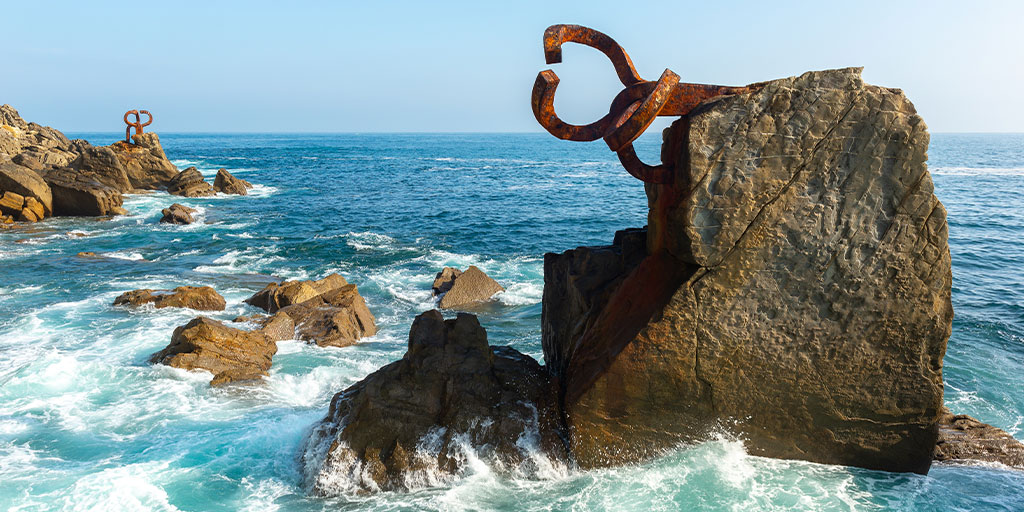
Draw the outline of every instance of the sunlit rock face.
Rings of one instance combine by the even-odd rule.
[[[594,467],[639,460],[723,429],[741,436],[754,454],[897,471],[927,472],[931,462],[942,401],[942,360],[951,328],[951,274],[945,210],[935,196],[925,160],[929,137],[924,123],[902,91],[863,84],[858,68],[807,73],[758,85],[753,92],[711,100],[666,130],[662,160],[675,164],[675,183],[647,186],[650,209],[645,258],[637,264],[620,264],[622,275],[607,272],[600,279],[614,287],[589,290],[564,277],[566,268],[587,268],[592,251],[578,251],[545,261],[544,346],[549,371],[558,383],[571,452],[581,467]],[[566,308],[566,296],[584,306]]]

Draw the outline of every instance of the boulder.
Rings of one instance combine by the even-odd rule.
[[[120,140],[109,146],[125,170],[127,178],[134,189],[151,190],[166,188],[171,184],[172,179],[179,174],[179,170],[167,158],[161,145],[157,134],[152,132],[132,135],[132,145]]]
[[[509,347],[489,347],[486,334],[474,315],[462,314],[446,321],[436,309],[417,316],[410,329],[408,349],[403,358],[380,369],[333,397],[327,417],[313,429],[307,440],[302,459],[307,484],[315,494],[330,495],[354,491],[403,490],[418,482],[428,482],[439,474],[457,474],[472,463],[467,459],[466,444],[474,451],[474,456],[491,463],[491,467],[528,471],[532,455],[525,439],[535,439],[550,457],[565,460],[560,442],[548,426],[554,419],[537,412],[549,410],[545,375],[537,362]]]
[[[160,220],[161,223],[181,224],[190,224],[194,222],[194,219],[191,214],[196,212],[196,210],[174,202],[170,207],[161,210],[162,216]]]
[[[376,335],[375,318],[369,310],[355,285],[349,283],[340,275],[332,274],[322,279],[313,281],[288,281],[281,283],[271,283],[244,302],[263,309],[278,316],[285,315],[294,323],[294,338],[326,346],[344,347],[354,344],[361,338]]]
[[[649,207],[645,254],[639,259],[611,256],[599,263],[596,249],[546,257],[543,336],[548,370],[557,383],[570,451],[580,467],[591,468],[641,460],[724,429],[743,439],[750,454],[895,471],[928,472],[936,442],[942,399],[942,360],[951,328],[951,273],[945,210],[936,197],[925,162],[929,137],[924,122],[900,90],[863,84],[859,68],[818,72],[757,84],[748,93],[718,97],[703,104],[665,130],[662,160],[674,171],[672,184],[646,184]],[[592,264],[599,268],[592,283],[584,273]]]
[[[194,166],[186,169],[175,175],[170,181],[167,189],[170,194],[188,197],[201,197],[212,196],[216,193],[211,185],[205,181],[201,173]]]
[[[279,313],[271,317],[261,319],[262,324],[259,331],[272,341],[276,341],[291,340],[296,338],[295,324],[289,315],[283,313]]]
[[[120,192],[70,168],[48,170],[43,179],[49,187],[53,198],[53,214],[60,216],[101,216],[122,213],[120,208],[123,203],[123,197]]]
[[[285,281],[281,283],[273,283],[269,284],[244,302],[259,308],[263,309],[269,313],[274,313],[284,307],[306,301],[325,293],[349,284],[344,278],[336,273],[319,280],[299,281]]]
[[[41,203],[33,197],[26,197],[24,201],[24,207],[21,211],[18,218],[19,220],[27,222],[36,222],[42,220],[44,217],[44,209]]]
[[[39,174],[26,167],[10,162],[0,164],[0,192],[12,192],[25,197],[34,197],[43,207],[45,216],[53,215],[53,207],[52,194],[49,186]]]
[[[223,168],[218,170],[214,181],[213,188],[218,192],[226,194],[247,195],[247,189],[252,188],[252,184],[244,180],[235,177],[225,169]]]
[[[227,305],[225,299],[211,287],[207,286],[196,287],[190,286],[182,286],[171,290],[155,290],[147,289],[135,290],[123,293],[114,300],[113,305],[118,306],[124,305],[139,306],[153,302],[155,308],[175,307],[211,311],[223,311]]]
[[[939,434],[934,454],[935,461],[952,462],[974,461],[995,462],[1020,469],[1024,469],[1024,445],[1006,432],[967,415],[954,415],[944,407],[939,420]]]
[[[447,267],[437,274],[433,286],[435,296],[441,294],[439,306],[444,309],[461,308],[489,300],[495,294],[504,291],[503,287],[488,276],[476,266],[470,266],[464,273],[455,268]]]
[[[188,323],[175,329],[169,345],[151,357],[149,362],[190,370],[202,369],[211,372],[214,376],[210,384],[214,386],[240,381],[255,380],[267,375],[272,363],[272,358],[277,350],[276,343],[257,331],[245,331],[225,326],[220,322],[204,317],[197,317]]]
[[[13,192],[8,191],[1,194],[0,197],[0,211],[8,215],[18,215],[24,207],[25,199],[22,195],[17,194]]]
[[[76,159],[69,164],[69,168],[81,176],[111,188],[122,193],[130,192],[133,188],[126,171],[114,151],[110,147],[96,146],[89,146]]]

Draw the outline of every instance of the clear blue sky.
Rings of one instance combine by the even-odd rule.
[[[121,113],[135,107],[155,112],[154,131],[342,131],[540,131],[529,109],[529,95],[536,73],[545,68],[541,47],[542,30],[553,23],[581,23],[609,34],[628,50],[643,78],[656,79],[664,68],[672,68],[686,81],[738,85],[827,68],[865,66],[864,78],[871,83],[904,89],[934,132],[985,131],[1024,131],[1024,2],[941,2],[850,1],[826,6],[811,2],[687,2],[683,1],[487,2],[205,2],[5,2],[1,10],[4,36],[0,64],[0,103],[11,103],[28,119],[69,131],[121,131]],[[608,61],[595,50],[573,45],[565,50],[564,63],[553,67],[562,79],[556,107],[563,119],[583,123],[601,116],[619,87]]]

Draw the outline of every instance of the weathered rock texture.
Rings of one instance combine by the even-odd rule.
[[[175,329],[169,345],[151,357],[150,362],[190,370],[203,369],[215,374],[210,384],[215,386],[238,381],[255,380],[267,375],[272,363],[272,358],[277,350],[276,343],[259,331],[245,331],[225,326],[220,322],[204,317],[197,317],[188,323]]]
[[[247,189],[254,187],[247,181],[235,177],[225,169],[222,168],[217,171],[214,182],[213,187],[215,191],[226,194],[247,195]]]
[[[466,307],[489,300],[497,293],[504,291],[503,287],[475,266],[471,266],[464,272],[451,267],[446,267],[436,275],[432,289],[435,296],[442,295],[438,305],[444,309],[450,309]]]
[[[170,181],[167,189],[170,194],[188,197],[202,197],[215,195],[216,193],[211,185],[205,181],[202,175],[195,166],[186,169],[175,175]]]
[[[753,454],[898,471],[927,472],[932,458],[942,400],[942,361],[953,315],[950,299],[951,276],[945,210],[935,197],[925,162],[929,133],[902,91],[863,84],[858,68],[811,73],[756,85],[753,92],[709,101],[666,130],[662,159],[676,167],[672,185],[647,185],[650,209],[646,256],[634,266],[635,256],[598,264],[595,249],[548,257],[545,262],[544,347],[549,369],[559,384],[571,450],[581,467],[594,467],[642,459],[683,442],[702,439],[713,426],[741,434]],[[581,275],[598,266],[593,284]]]
[[[281,283],[271,283],[244,302],[274,314],[267,325],[279,316],[285,316],[294,324],[295,338],[321,345],[342,347],[354,344],[361,338],[376,335],[375,319],[354,284],[350,284],[340,275],[332,274],[322,279],[313,281],[288,281]]]
[[[161,211],[162,216],[160,220],[161,223],[180,224],[192,224],[195,220],[192,215],[196,210],[177,203],[175,203]]]
[[[466,446],[496,467],[516,468],[531,462],[524,437],[539,436],[539,423],[551,420],[537,415],[539,411],[553,410],[545,404],[546,378],[539,364],[509,347],[489,347],[486,334],[474,315],[459,314],[456,319],[445,320],[436,309],[419,315],[411,327],[407,352],[402,359],[384,367],[334,397],[327,417],[311,432],[303,458],[308,484],[316,494],[332,494],[360,490],[400,489],[423,485],[442,473],[455,474],[466,467]],[[557,452],[560,443],[555,439],[537,439],[538,443]]]
[[[117,306],[122,305],[139,306],[153,302],[155,308],[175,307],[211,311],[223,311],[227,305],[225,299],[211,287],[207,286],[196,287],[190,286],[183,286],[170,290],[159,290],[143,289],[126,292],[120,295],[114,300],[113,305]]]
[[[179,171],[169,160],[164,153],[157,134],[150,132],[132,135],[133,145],[120,140],[110,146],[122,166],[131,185],[134,189],[150,190],[163,189],[167,187]]]
[[[1024,445],[1006,432],[967,415],[954,415],[949,410],[944,408],[939,420],[939,436],[934,455],[935,460],[947,462],[973,461],[996,462],[1020,469],[1024,469]]]

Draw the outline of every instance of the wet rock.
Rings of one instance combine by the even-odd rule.
[[[581,467],[596,467],[641,460],[723,428],[743,438],[751,454],[896,471],[927,472],[932,459],[942,401],[942,359],[952,323],[951,278],[945,211],[935,196],[925,162],[929,136],[924,123],[901,91],[863,84],[859,68],[818,72],[756,85],[751,93],[721,97],[705,103],[666,130],[662,156],[675,170],[673,184],[646,184],[649,206],[646,256],[637,264],[588,261],[600,256],[594,251],[545,258],[544,351],[559,388],[571,453]],[[596,266],[596,284],[581,283],[583,269]]]
[[[28,168],[9,162],[0,164],[0,192],[12,192],[24,197],[33,197],[43,206],[44,216],[51,216],[53,211],[52,196],[50,188],[40,175]]]
[[[456,319],[446,320],[435,310],[418,315],[411,328],[406,356],[380,369],[334,397],[327,417],[314,429],[306,443],[303,461],[307,483],[315,494],[328,495],[354,491],[403,489],[437,475],[456,474],[467,467],[467,450],[498,467],[528,471],[531,461],[527,440],[533,439],[549,457],[563,461],[556,435],[549,426],[552,419],[537,412],[549,410],[545,375],[536,361],[508,347],[488,347],[486,332],[473,315],[459,314]]]
[[[447,267],[437,274],[433,286],[434,296],[441,295],[439,306],[444,309],[460,308],[487,301],[497,293],[504,291],[503,287],[475,266],[470,266],[464,273],[455,268]]]
[[[85,252],[80,252],[76,254],[76,257],[85,258],[97,258],[101,257],[94,252],[90,251],[83,251]]]
[[[102,216],[120,213],[124,198],[120,192],[70,168],[63,168],[50,170],[44,175],[44,179],[51,191],[53,199],[53,210],[55,216]]]
[[[188,370],[200,369],[209,371],[215,375],[210,384],[214,386],[241,381],[255,380],[267,375],[272,363],[272,358],[277,350],[276,343],[257,331],[245,331],[228,327],[217,321],[204,317],[197,317],[185,325],[176,328],[168,346],[150,358],[151,363],[167,365]]]
[[[313,281],[288,281],[281,283],[271,283],[244,302],[278,315],[287,315],[295,326],[295,338],[325,346],[350,346],[361,338],[376,335],[375,318],[369,310],[355,285],[349,283],[340,275],[332,274],[322,279]]]
[[[980,421],[968,415],[954,415],[947,409],[943,408],[939,421],[939,434],[934,454],[935,461],[956,462],[970,461],[995,462],[1020,469],[1024,469],[1024,444],[1003,430]]]
[[[114,143],[110,147],[124,169],[129,182],[134,189],[151,190],[167,188],[179,171],[167,158],[161,145],[157,134],[152,132],[147,132],[140,134],[132,135],[132,145],[121,140]]]
[[[187,197],[201,197],[212,196],[216,193],[211,185],[205,181],[201,173],[193,166],[182,171],[173,177],[168,184],[168,192],[173,195],[177,195]]]
[[[161,210],[162,216],[160,220],[161,223],[181,224],[190,224],[194,222],[194,219],[191,214],[196,212],[196,210],[174,202],[170,207]]]
[[[274,313],[284,307],[306,301],[328,292],[339,288],[348,284],[344,278],[336,273],[319,280],[299,281],[285,281],[281,283],[273,283],[269,284],[244,302],[264,310],[270,313]]]
[[[213,188],[218,192],[226,194],[247,195],[247,189],[252,188],[252,184],[244,180],[235,177],[225,169],[223,168],[218,170],[214,181]]]
[[[113,305],[118,306],[126,305],[137,306],[153,303],[156,308],[176,307],[210,311],[221,311],[225,309],[226,305],[224,298],[211,287],[207,286],[196,287],[190,286],[184,286],[169,290],[155,290],[147,289],[135,290],[123,293],[114,300]]]

